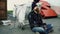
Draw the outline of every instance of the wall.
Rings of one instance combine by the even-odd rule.
[[[56,11],[55,12],[59,15],[60,15],[60,6],[52,6],[52,9]]]
[[[55,11],[59,16],[60,14],[60,0],[47,0],[45,1],[49,2],[52,7],[53,11],[54,9]]]
[[[19,5],[23,3],[28,3],[34,1],[32,0],[7,0],[7,10],[13,10],[14,6],[14,4],[19,4]],[[56,12],[58,14],[60,14],[60,9],[59,11],[60,7],[60,0],[43,0],[41,1],[45,1],[49,2],[52,7]],[[56,11],[56,9],[57,9],[57,10]]]
[[[53,6],[60,6],[60,0],[45,0],[48,2]]]
[[[34,0],[7,0],[7,10],[13,10],[15,4],[19,5],[17,4],[21,5],[20,4],[32,2]]]

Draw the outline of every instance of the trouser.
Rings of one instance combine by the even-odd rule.
[[[31,30],[34,32],[39,32],[41,34],[48,34],[49,33],[49,29],[50,30],[54,27],[50,24],[45,25],[47,26],[47,29],[45,31],[43,27],[35,27]]]
[[[46,34],[48,34],[50,31],[51,30],[53,29],[53,25],[51,24],[47,24],[47,29],[45,30]]]
[[[31,30],[34,32],[39,32],[41,34],[45,34],[45,30],[41,27],[35,27]]]

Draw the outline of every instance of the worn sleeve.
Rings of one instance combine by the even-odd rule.
[[[33,17],[30,13],[28,16],[28,18],[31,29],[34,27],[34,22]]]

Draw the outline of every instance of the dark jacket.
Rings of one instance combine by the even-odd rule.
[[[28,16],[28,18],[31,29],[34,27],[39,27],[43,25],[42,18],[40,14],[37,14],[33,11],[31,11]]]

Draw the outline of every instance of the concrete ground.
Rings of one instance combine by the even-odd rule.
[[[18,23],[15,18],[11,17],[11,15],[9,16],[10,18],[8,19],[12,20],[12,25],[8,25],[4,26],[5,25],[0,25],[0,34],[33,34],[35,33],[31,31],[29,27],[25,28],[25,30],[20,30],[22,29],[18,28],[16,24]],[[44,19],[43,20],[44,22],[53,24],[53,26],[54,32],[48,33],[51,34],[60,34],[60,16],[56,18]]]

